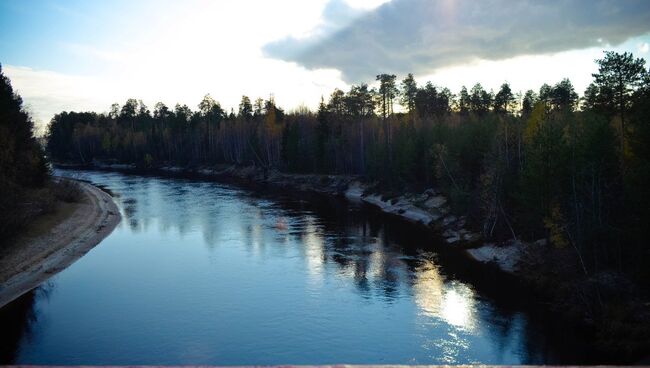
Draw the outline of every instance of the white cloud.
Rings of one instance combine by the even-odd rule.
[[[379,6],[391,1],[392,0],[346,0],[349,6],[359,9],[370,10],[379,7]]]
[[[9,65],[3,66],[3,71],[11,80],[15,90],[20,94],[40,129],[47,124],[54,114],[64,111],[107,111],[113,102],[123,103],[129,97],[141,99],[150,107],[160,100],[172,107],[177,103],[186,104],[194,109],[204,95],[208,93],[221,102],[224,107],[236,109],[242,95],[246,94],[252,98],[261,97],[266,98],[273,93],[276,100],[281,106],[292,108],[302,104],[315,108],[322,94],[328,95],[334,88],[345,88],[345,84],[341,81],[340,72],[333,70],[310,71],[293,63],[267,59],[256,59],[231,65],[221,73],[212,73],[208,65],[199,63],[168,72],[163,65],[149,70],[139,69],[129,69],[118,75],[104,76],[89,76],[73,75]]]
[[[580,95],[592,80],[592,73],[598,72],[594,60],[603,56],[601,49],[593,48],[585,50],[568,51],[551,55],[521,56],[499,61],[481,60],[461,65],[442,68],[417,80],[422,83],[431,80],[434,84],[447,87],[457,93],[463,85],[469,89],[476,83],[481,83],[484,88],[497,90],[503,82],[508,82],[514,91],[538,90],[543,83],[554,84],[568,77]]]
[[[402,74],[413,72],[417,74],[430,73],[440,68],[481,60],[503,60],[524,55],[548,54],[609,44],[617,45],[632,37],[642,35],[650,30],[650,3],[646,0],[549,0],[541,2],[536,0],[523,0],[515,2],[508,0],[394,0],[361,17],[345,29],[306,39],[287,38],[267,44],[264,49],[269,56],[297,62],[309,68],[333,68],[341,70],[346,80],[355,82],[371,80],[376,74],[383,72]]]
[[[322,94],[328,95],[334,88],[346,88],[339,71],[331,69],[309,70],[294,63],[267,58],[262,55],[261,46],[273,40],[291,35],[297,37],[304,36],[313,31],[314,25],[323,23],[322,13],[327,1],[282,0],[271,2],[260,2],[249,0],[222,2],[195,0],[181,3],[165,4],[151,9],[151,14],[134,14],[130,16],[152,19],[146,28],[134,30],[130,38],[87,44],[62,40],[58,43],[63,52],[52,57],[70,57],[69,64],[86,63],[86,68],[80,68],[80,75],[13,65],[2,65],[39,125],[45,125],[55,114],[64,110],[83,110],[106,111],[113,102],[123,103],[129,97],[141,99],[150,107],[160,100],[172,107],[177,103],[186,104],[194,109],[204,95],[209,93],[225,107],[236,109],[242,95],[266,98],[272,93],[280,105],[290,109],[302,104],[315,108]],[[358,1],[357,5],[366,9],[376,0]]]
[[[650,46],[648,42],[643,42],[639,47],[639,51],[642,53],[648,53],[650,50]]]
[[[419,73],[421,82],[431,79],[437,85],[448,86],[456,91],[463,84],[469,86],[480,81],[486,88],[497,88],[504,81],[509,81],[515,90],[536,89],[543,82],[552,83],[569,76],[580,93],[592,75],[594,59],[601,56],[598,49],[562,52],[554,56],[514,56],[506,50],[501,62],[476,59],[466,60],[455,66],[437,62],[432,64],[428,48],[419,49],[408,43],[395,48],[387,48],[372,38],[383,33],[372,27],[382,25],[388,15],[384,9],[398,9],[391,17],[393,30],[408,22],[406,29],[397,31],[393,42],[400,42],[414,30],[425,32],[416,21],[427,15],[413,17],[402,6],[425,0],[332,0],[285,0],[259,2],[252,0],[228,1],[189,0],[182,3],[154,2],[148,14],[129,14],[137,20],[151,19],[144,28],[141,21],[124,21],[120,23],[125,29],[119,32],[130,36],[101,39],[91,44],[68,39],[58,40],[60,51],[53,53],[54,65],[67,65],[71,73],[12,65],[3,65],[4,70],[40,125],[47,123],[53,115],[64,110],[106,111],[113,102],[123,103],[127,98],[140,98],[150,107],[160,100],[172,107],[178,102],[194,109],[204,94],[209,93],[226,108],[236,108],[242,95],[267,98],[272,92],[280,106],[290,109],[303,104],[315,109],[322,95],[328,96],[334,88],[350,88],[342,76],[361,73],[349,69],[350,62],[358,65],[371,82],[377,72],[395,72],[402,76],[408,71]],[[283,61],[264,56],[262,46],[287,39],[303,44],[314,42],[310,62]],[[449,13],[468,0],[439,0],[442,11]],[[321,48],[336,39],[339,33],[351,40],[333,48],[331,55]],[[489,38],[496,37],[478,26],[464,32]],[[357,45],[353,40],[369,39],[369,44]],[[443,33],[438,38],[452,37],[444,41],[462,40]],[[324,52],[324,59],[314,61],[319,52]],[[606,47],[607,35],[603,35],[604,41],[599,47]],[[443,59],[454,59],[444,53],[442,48]],[[436,25],[452,29],[456,25]],[[637,50],[638,39],[631,47]],[[493,3],[506,0],[489,0]]]
[[[9,65],[3,65],[3,71],[10,79],[15,91],[20,94],[27,108],[31,113],[37,125],[42,126],[48,123],[53,115],[62,111],[79,110],[104,110],[109,107],[102,104],[106,101],[110,101],[107,96],[115,93],[118,87],[98,78],[68,75],[49,71],[40,71],[29,68]]]

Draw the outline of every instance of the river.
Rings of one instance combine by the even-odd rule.
[[[596,358],[583,337],[566,324],[541,311],[488,268],[479,267],[420,228],[390,218],[373,209],[335,199],[291,193],[272,193],[201,180],[128,175],[112,172],[64,170],[57,174],[88,180],[113,192],[123,217],[115,231],[81,259],[43,285],[0,310],[0,364],[217,364],[221,365],[316,364],[459,364],[463,363],[516,364],[590,363]]]

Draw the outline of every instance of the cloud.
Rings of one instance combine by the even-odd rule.
[[[479,60],[502,60],[524,55],[539,55],[598,46],[617,45],[632,37],[650,32],[650,3],[646,0],[520,0],[394,0],[368,12],[354,15],[346,26],[329,22],[305,39],[287,38],[267,44],[262,49],[267,56],[297,63],[311,69],[333,68],[341,71],[346,81],[355,82],[373,80],[376,74],[384,72],[403,74],[410,72],[421,74],[432,73],[438,69]],[[345,4],[338,0],[334,0],[329,4],[342,12]],[[327,20],[332,15],[324,14]]]
[[[264,47],[264,51],[267,56],[285,56],[275,58],[291,61],[296,58],[299,58],[305,49],[316,48],[323,39],[326,39],[336,32],[349,26],[356,20],[364,14],[363,10],[351,6],[343,0],[330,0],[324,7],[321,18],[321,22],[318,27],[309,32],[306,37],[289,36],[279,41],[268,44]]]
[[[87,110],[102,111],[107,109],[112,100],[110,96],[115,95],[118,90],[118,86],[96,77],[78,76],[11,65],[3,65],[3,72],[10,78],[13,88],[23,99],[26,108],[31,114],[36,123],[37,128],[41,131],[53,115],[62,111],[77,110]]]
[[[639,51],[642,53],[648,53],[649,49],[650,51],[650,46],[646,41],[639,46]]]
[[[10,78],[13,88],[23,99],[24,105],[35,121],[37,129],[41,132],[54,115],[63,111],[107,111],[113,102],[122,103],[128,98],[142,99],[150,108],[160,100],[172,108],[176,103],[185,104],[194,109],[205,94],[209,93],[227,109],[236,109],[243,93],[252,98],[260,97],[266,98],[273,93],[279,105],[289,109],[304,104],[312,108],[316,107],[320,97],[336,88],[345,88],[338,71],[321,69],[316,71],[311,71],[291,63],[270,59],[234,60],[232,65],[227,67],[227,73],[217,73],[202,64],[180,66],[182,61],[156,66],[145,61],[122,73],[113,73],[102,75],[69,74],[14,65],[2,65],[2,71]],[[165,72],[174,69],[173,73]]]

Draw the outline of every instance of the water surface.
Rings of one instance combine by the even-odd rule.
[[[510,286],[488,280],[493,275],[470,264],[459,253],[446,251],[437,240],[414,226],[405,225],[365,207],[327,198],[272,194],[207,181],[137,176],[103,172],[62,171],[58,174],[86,179],[112,190],[124,218],[115,231],[81,259],[37,289],[0,310],[0,363],[41,364],[283,364],[372,363],[433,364],[481,363],[499,364],[588,362],[590,352],[573,333],[514,299],[501,297]]]

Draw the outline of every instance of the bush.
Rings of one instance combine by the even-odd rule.
[[[56,203],[55,198],[49,188],[42,188],[25,191],[15,190],[4,193],[10,194],[0,198],[0,245],[5,244],[22,229],[39,216],[45,214],[53,212],[56,207]]]
[[[60,180],[53,181],[51,185],[51,189],[52,193],[56,199],[68,203],[76,203],[81,201],[82,195],[82,191],[80,185],[76,182],[72,180],[64,179],[58,179]]]

